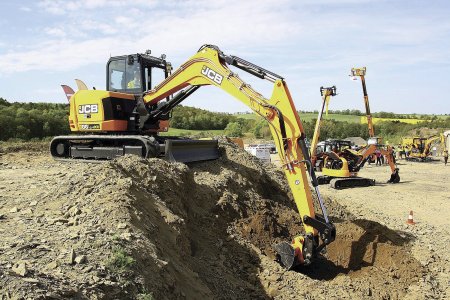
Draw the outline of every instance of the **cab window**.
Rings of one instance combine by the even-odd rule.
[[[109,86],[107,87],[109,91],[114,91],[126,93],[139,93],[142,89],[141,79],[141,75],[139,63],[135,58],[130,64],[130,61],[125,58],[111,61],[108,66]]]

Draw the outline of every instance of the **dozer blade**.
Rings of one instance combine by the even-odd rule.
[[[199,161],[212,160],[219,158],[218,141],[216,140],[171,140],[169,139],[165,141],[165,159],[171,162],[183,162],[183,163]]]
[[[363,187],[374,186],[375,184],[375,180],[373,179],[358,177],[354,177],[350,178],[336,178],[331,180],[330,182],[330,186],[335,189],[340,189],[358,187]]]
[[[297,262],[295,251],[295,250],[290,243],[286,242],[282,242],[274,246],[274,248],[277,253],[277,261],[284,267],[288,270],[290,270],[300,263]]]

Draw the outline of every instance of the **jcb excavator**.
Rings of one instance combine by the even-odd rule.
[[[87,90],[80,90],[71,97],[69,122],[73,132],[103,132],[103,135],[57,137],[51,143],[51,152],[60,157],[72,157],[73,144],[84,139],[91,141],[87,147],[98,148],[107,147],[109,152],[116,148],[130,147],[131,152],[136,150],[138,155],[156,156],[160,149],[155,136],[150,133],[163,130],[166,125],[165,121],[173,108],[202,86],[211,85],[223,90],[247,105],[257,114],[264,118],[268,123],[305,230],[305,235],[294,236],[291,243],[285,242],[275,245],[278,259],[285,268],[290,269],[298,265],[309,265],[328,243],[334,241],[336,233],[335,226],[330,222],[323,202],[305,141],[305,132],[284,78],[276,74],[238,57],[224,54],[217,46],[203,45],[198,52],[156,86],[145,91],[138,98],[129,92],[138,92],[137,87],[129,88],[121,76],[115,76],[115,70],[127,73],[127,68],[133,65],[136,57],[125,56],[122,60],[114,63],[114,67],[109,68],[109,91]],[[230,70],[229,66],[237,67],[259,78],[268,80],[274,84],[271,99],[265,98],[240,79],[238,75]],[[323,216],[315,214],[312,195],[308,182],[307,173],[309,173]],[[168,72],[168,66],[162,60],[144,57],[148,64],[148,68],[160,67]],[[141,82],[147,82],[148,77],[141,76]]]
[[[165,101],[160,101],[156,104],[145,105],[142,96],[144,92],[152,88],[153,78],[158,75],[165,78],[169,76],[172,70],[172,64],[166,61],[164,53],[161,57],[151,56],[148,49],[145,54],[137,54],[111,57],[106,66],[106,91],[96,90],[88,90],[85,84],[80,80],[75,80],[79,89],[76,94],[69,86],[62,86],[69,100],[70,106],[69,124],[72,132],[83,132],[89,134],[54,137],[49,148],[54,159],[85,159],[94,160],[109,159],[128,154],[138,155],[145,158],[162,156],[171,161],[189,162],[206,160],[219,158],[217,140],[196,140],[160,137],[157,133],[168,131],[171,108],[163,105],[172,99],[166,96]],[[181,93],[177,99],[185,95]]]
[[[424,162],[430,160],[431,150],[431,146],[435,143],[440,142],[442,148],[442,145],[445,145],[445,139],[444,134],[440,134],[426,138],[418,137],[408,137],[402,138],[402,146],[409,150],[409,154],[406,158],[406,160],[411,161],[415,161]]]

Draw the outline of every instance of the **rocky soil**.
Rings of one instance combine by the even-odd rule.
[[[419,299],[448,297],[449,255],[445,248],[450,238],[444,224],[421,220],[412,228],[403,224],[407,216],[391,209],[385,195],[395,195],[397,202],[420,202],[431,192],[407,183],[402,186],[411,191],[416,189],[415,197],[403,199],[399,186],[379,185],[366,189],[333,191],[326,187],[322,187],[328,209],[337,228],[337,240],[328,247],[328,253],[309,267],[286,272],[274,259],[273,245],[301,233],[302,227],[283,175],[276,167],[262,164],[255,158],[232,145],[222,144],[222,157],[216,161],[191,164],[169,163],[160,159],[146,160],[131,156],[104,163],[57,162],[50,159],[45,149],[8,147],[0,148],[0,299],[290,299]],[[436,194],[442,194],[441,211],[448,210],[448,195],[445,182],[435,183]],[[367,172],[381,175],[382,168],[368,168]],[[403,178],[408,178],[408,168],[403,168]]]

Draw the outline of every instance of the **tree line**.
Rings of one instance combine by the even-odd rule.
[[[12,139],[28,140],[35,139],[40,139],[47,137],[69,133],[70,131],[68,124],[68,104],[44,103],[11,103],[0,97],[0,140],[6,141]]]
[[[416,114],[399,114],[390,112],[386,112],[382,111],[380,112],[371,112],[372,117],[376,118],[380,118],[403,119],[414,119],[433,120],[438,118],[439,117],[435,116]],[[344,110],[331,110],[327,111],[331,114],[350,115],[362,116],[366,116],[366,113],[361,111],[357,109],[346,109]],[[313,111],[299,111],[302,113],[311,113],[318,114],[318,113],[317,109]]]
[[[69,109],[69,104],[47,103],[22,103],[18,102],[10,103],[5,99],[0,97],[0,140],[4,141],[17,139],[24,140],[40,139],[53,136],[69,134],[70,130],[68,121]],[[239,119],[235,116],[225,113],[216,113],[201,109],[179,105],[172,110],[171,127],[175,128],[191,130],[223,130],[231,123],[236,122],[241,125],[240,130],[250,131],[250,127],[247,120]]]
[[[236,122],[238,118],[230,114],[224,113],[218,113],[212,112],[205,110],[192,107],[184,106],[179,105],[173,109],[172,113],[172,117],[170,123],[172,127],[180,129],[195,130],[221,130],[225,129],[228,123]]]
[[[419,129],[425,127],[432,129],[450,129],[450,117],[445,118],[434,118],[429,122],[414,124],[408,124],[397,121],[390,121],[380,122],[374,125],[375,134],[384,138],[384,141],[388,141],[391,143],[399,143],[402,137],[411,135],[411,132],[418,131],[414,134],[419,134]],[[367,140],[369,136],[368,128],[368,124],[351,123],[344,121],[337,121],[333,119],[327,119],[322,121],[320,131],[320,140],[333,139],[344,139],[348,137],[360,137]],[[270,129],[265,120],[261,120],[252,127],[251,133],[257,138],[271,139]],[[306,136],[310,141],[313,137],[316,120],[315,118],[309,121],[302,121]]]
[[[13,139],[28,140],[63,135],[70,133],[68,121],[69,104],[45,103],[11,103],[0,97],[0,140],[4,141]],[[224,130],[227,135],[234,136],[245,136],[271,139],[270,131],[267,122],[261,118],[254,119],[244,118],[225,113],[218,113],[196,108],[181,105],[174,108],[172,112],[171,127],[180,129],[193,130]],[[450,128],[450,117],[444,118],[432,118],[428,116],[429,122],[414,124],[407,124],[394,121],[382,122],[375,124],[375,131],[377,135],[394,140],[406,135],[413,130],[423,127],[434,128]],[[350,123],[345,121],[337,121],[332,119],[322,120],[321,133],[321,140],[329,138],[336,138],[340,139],[352,136],[357,136],[368,139],[368,129],[367,124]],[[303,122],[307,138],[312,139],[316,120]],[[359,112],[352,110],[343,110],[338,112],[348,114]],[[400,118],[397,114],[389,113],[386,117]]]

